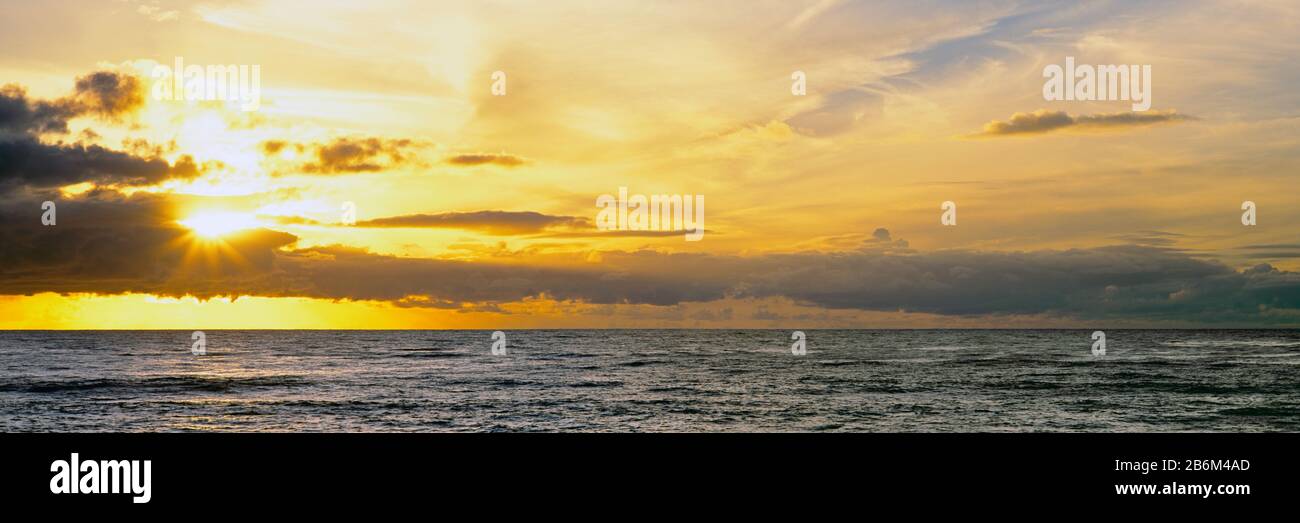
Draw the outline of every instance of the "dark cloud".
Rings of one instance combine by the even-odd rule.
[[[356,139],[340,138],[328,144],[317,146],[315,150],[317,161],[304,165],[304,171],[329,174],[344,173],[369,172],[381,170],[388,166],[400,163],[405,159],[403,149],[409,147],[412,142],[406,139],[396,140],[385,140],[377,138]],[[388,160],[387,165],[379,162],[385,156]]]
[[[294,249],[294,235],[262,229],[231,235],[220,248],[204,247],[175,223],[165,200],[158,196],[123,196],[97,192],[86,197],[59,201],[59,225],[41,227],[39,198],[6,201],[1,210],[0,294],[27,294],[40,292],[147,293],[169,296],[282,296],[385,301],[412,307],[474,303],[492,305],[541,296],[597,304],[647,304],[664,306],[731,298],[781,298],[830,309],[921,312],[945,315],[1050,315],[1079,318],[1271,325],[1295,323],[1300,302],[1300,274],[1261,265],[1242,271],[1166,249],[1133,245],[1083,249],[1018,252],[948,251],[901,253],[875,249],[845,252],[736,256],[648,251],[600,253],[595,260],[576,254],[534,254],[527,258],[488,262],[396,257],[340,246]]]
[[[1243,251],[1251,258],[1273,260],[1300,258],[1300,244],[1256,244],[1239,247],[1236,250]]]
[[[89,292],[105,294],[143,292],[175,296],[187,294],[206,297],[226,294],[230,286],[252,289],[272,272],[277,250],[295,242],[293,235],[261,229],[231,236],[219,249],[202,247],[190,231],[175,223],[174,204],[167,197],[140,192],[128,197],[111,191],[94,191],[78,198],[60,199],[48,194],[29,199],[11,199],[0,205],[0,246],[0,269],[5,294],[30,294],[40,292]],[[57,225],[44,227],[40,222],[42,197],[56,201]]]
[[[376,172],[388,170],[413,160],[408,151],[418,145],[411,139],[357,138],[341,137],[327,143],[309,144],[290,143],[282,140],[269,140],[259,145],[264,154],[274,155],[287,148],[291,147],[300,153],[309,150],[314,159],[296,167],[301,172],[317,174],[343,174]]]
[[[409,139],[361,138],[350,138],[344,137],[325,143],[295,143],[283,140],[269,140],[261,143],[259,147],[262,153],[268,156],[276,155],[285,150],[292,149],[299,153],[308,153],[313,159],[295,166],[299,172],[318,174],[341,174],[379,172],[403,165],[416,163],[417,159],[412,151],[425,145]],[[528,163],[524,158],[506,154],[476,153],[455,155],[444,159],[443,163],[458,167],[467,167],[485,165],[496,165],[506,167],[514,167]]]
[[[910,252],[909,243],[905,240],[900,239],[894,240],[889,230],[885,228],[875,228],[869,237],[863,239],[860,246],[862,250],[902,253]],[[853,238],[860,237],[860,235],[849,235],[845,238],[851,237]]]
[[[58,191],[50,189],[34,189],[23,193],[0,196],[0,229],[22,231],[31,231],[30,224],[35,223],[39,225],[40,205],[45,200],[57,201],[60,223],[67,221],[78,227],[95,226],[127,229],[139,226],[156,226],[172,222],[177,218],[173,201],[167,196],[144,192],[139,192],[129,196],[116,191],[105,189],[93,189],[74,198],[62,198]]]
[[[1288,243],[1290,244],[1258,244],[1239,247],[1239,249],[1250,250],[1272,250],[1276,249],[1287,250],[1300,250],[1300,244]]]
[[[115,120],[133,112],[144,105],[143,85],[137,77],[109,71],[100,71],[76,79],[74,93],[67,97],[49,101],[30,99],[21,86],[11,84],[0,87],[0,130],[19,135],[36,135],[50,133],[62,134],[68,132],[68,119],[89,115]]]
[[[138,77],[109,71],[100,71],[77,79],[75,83],[75,93],[68,102],[80,114],[91,114],[106,118],[115,119],[135,111],[144,105],[144,88]]]
[[[300,152],[304,149],[301,144],[290,144],[289,142],[281,140],[269,140],[262,143],[260,147],[263,153],[269,155],[277,154],[286,148],[291,146],[295,148]]]
[[[357,222],[355,226],[364,227],[401,228],[446,228],[475,230],[492,234],[503,235],[537,233],[553,228],[564,228],[590,226],[590,220],[578,217],[549,215],[531,211],[494,211],[452,212],[395,216]]]
[[[1194,118],[1169,111],[1128,112],[1104,114],[1072,116],[1062,111],[1039,110],[1031,113],[1016,113],[1007,121],[993,121],[985,125],[983,131],[972,137],[988,137],[1041,134],[1071,128],[1086,130],[1095,130],[1118,129],[1190,120]]]
[[[666,237],[681,237],[696,231],[676,230],[600,230],[592,227],[587,230],[548,232],[541,236],[549,238],[603,238],[626,237],[645,237],[649,238]],[[705,229],[704,233],[711,235],[721,234],[711,229]],[[584,225],[590,226],[592,224],[588,223]]]
[[[100,185],[148,186],[173,178],[192,178],[201,173],[199,167],[189,155],[183,156],[174,164],[170,164],[160,156],[137,156],[130,153],[108,149],[98,145],[70,144],[45,144],[29,136],[9,141],[0,141],[0,193],[19,187],[48,188],[90,181]]]
[[[505,154],[499,154],[480,153],[476,154],[462,154],[453,156],[446,159],[446,163],[457,166],[497,165],[507,167],[514,167],[527,163],[521,158],[516,156]]]
[[[104,71],[77,78],[73,95],[52,101],[30,99],[21,87],[11,85],[0,88],[0,193],[11,192],[23,187],[43,189],[84,182],[108,185],[138,186],[155,184],[171,178],[192,178],[200,174],[200,168],[190,156],[183,156],[173,165],[161,157],[162,149],[142,147],[139,141],[127,143],[131,151],[112,150],[98,145],[51,143],[42,140],[42,135],[67,133],[69,119],[87,115],[116,120],[135,111],[143,105],[143,90],[137,77]],[[89,136],[98,136],[91,130]]]
[[[67,120],[76,115],[73,108],[61,101],[43,101],[29,99],[26,92],[20,85],[6,85],[0,88],[0,130],[12,134],[27,135],[25,134],[68,133]]]
[[[533,238],[599,238],[622,237],[679,237],[686,233],[681,230],[614,230],[604,231],[596,229],[590,219],[576,216],[550,215],[533,211],[512,211],[486,210],[482,211],[458,211],[437,213],[402,215],[359,221],[352,226],[370,228],[458,229],[474,231],[492,235],[521,235]],[[343,226],[341,223],[327,223],[300,216],[276,216],[266,215],[258,218],[283,225]],[[709,234],[718,234],[711,230],[705,230]]]

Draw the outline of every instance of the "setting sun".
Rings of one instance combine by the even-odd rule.
[[[207,238],[217,238],[233,232],[259,227],[259,223],[246,215],[232,212],[203,212],[177,222],[201,236]]]

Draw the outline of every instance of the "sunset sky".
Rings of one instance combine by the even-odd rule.
[[[1106,2],[607,1],[14,1],[0,4],[0,329],[852,327],[1163,327],[1300,326],[1300,66],[1300,5],[1291,0]],[[599,231],[595,200],[622,187],[633,193],[704,195],[706,235],[697,242],[676,231]],[[1068,57],[1080,64],[1151,65],[1151,110],[1134,113],[1130,101],[1047,101],[1043,97],[1044,68]],[[189,64],[259,66],[261,107],[244,112],[238,103],[155,98],[152,70],[179,57]],[[957,203],[957,226],[940,225],[940,204]],[[1242,225],[1242,201],[1257,204],[1257,226]],[[57,204],[57,225],[42,225],[42,201]],[[791,93],[795,70],[807,77],[806,96]],[[343,202],[355,203],[356,224],[341,224]],[[505,95],[492,94],[494,71],[506,73]]]

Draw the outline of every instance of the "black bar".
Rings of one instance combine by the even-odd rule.
[[[636,503],[729,496],[733,490],[761,503],[817,503],[821,508],[870,502],[874,506],[941,502],[1059,504],[1081,510],[1143,507],[1193,510],[1287,504],[1295,494],[1298,436],[1288,434],[672,434],[270,434],[0,434],[6,473],[0,487],[6,506],[89,507],[138,511],[219,505],[224,509],[293,505],[308,510],[340,507],[425,506],[436,501],[494,507],[506,500],[554,503],[598,497]],[[133,494],[51,493],[51,463],[70,460],[72,453],[85,460],[150,460],[150,501],[133,504]],[[1116,494],[1116,485],[1176,485],[1248,486],[1249,494]],[[1126,468],[1141,468],[1139,464],[1175,460],[1180,470],[1117,470],[1117,459]]]

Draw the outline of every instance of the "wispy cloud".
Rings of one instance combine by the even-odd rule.
[[[364,227],[391,228],[442,228],[476,230],[490,234],[503,235],[535,233],[555,228],[591,227],[591,221],[585,218],[569,216],[555,216],[532,211],[492,211],[450,212],[430,214],[415,214],[387,217],[357,222],[355,226]]]

